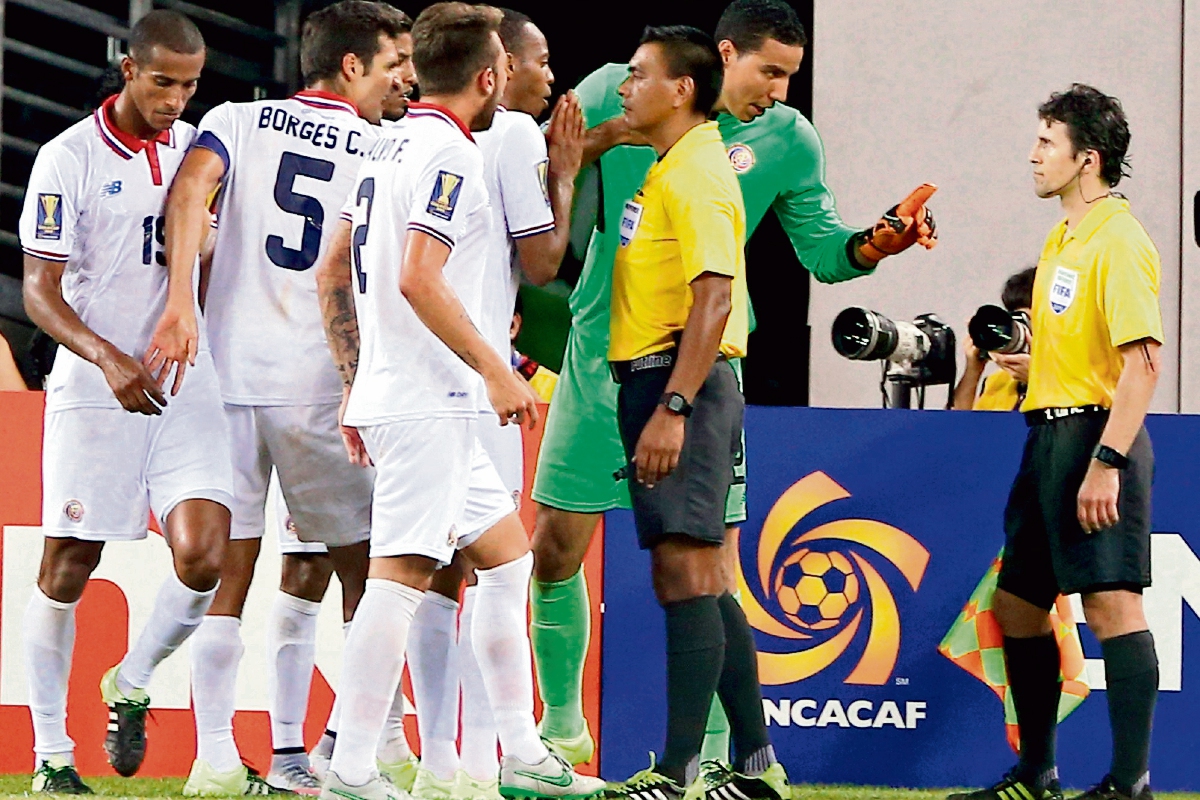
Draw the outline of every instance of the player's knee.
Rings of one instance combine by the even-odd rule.
[[[549,583],[565,580],[576,574],[581,567],[587,544],[586,540],[582,543],[578,542],[579,532],[570,522],[568,515],[564,512],[539,505],[532,540],[535,576],[540,581]]]
[[[1098,640],[1102,641],[1129,633],[1137,632],[1148,628],[1144,614],[1141,595],[1130,591],[1105,591],[1083,595],[1083,605],[1086,621],[1089,628]]]
[[[283,557],[281,572],[281,590],[290,595],[312,602],[320,602],[326,592],[333,570],[332,560],[326,555],[314,553],[310,554],[288,554]]]
[[[39,569],[38,587],[46,596],[58,602],[75,602],[80,598],[88,580],[99,561],[99,551],[92,552],[90,548],[80,547],[45,553]]]
[[[1048,611],[1002,589],[997,589],[993,597],[992,609],[1005,635],[1021,638],[1045,635],[1052,631]]]
[[[195,547],[176,547],[174,555],[176,572],[181,582],[195,591],[204,592],[216,587],[221,578],[225,548],[221,547],[206,549]]]

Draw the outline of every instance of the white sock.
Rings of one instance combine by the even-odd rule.
[[[410,624],[423,598],[422,592],[399,583],[382,579],[368,579],[363,597],[357,609],[344,652],[344,666],[339,691],[341,699],[339,726],[330,768],[343,781],[351,785],[363,785],[376,774],[375,753],[387,714],[399,687]]]
[[[34,752],[38,763],[52,756],[61,756],[73,761],[74,742],[66,732],[66,714],[68,683],[75,637],[75,604],[51,600],[35,585],[22,624],[26,674],[29,685],[30,705],[34,731]]]
[[[388,713],[376,754],[378,761],[387,764],[395,764],[410,759],[413,755],[407,739],[407,734],[404,726],[406,702],[401,686],[399,686]]]
[[[464,592],[459,628],[457,651],[459,677],[461,685],[461,737],[460,758],[462,769],[474,780],[494,780],[499,772],[497,733],[483,678],[472,647],[471,626],[477,602],[477,586],[467,586]]]
[[[541,762],[549,753],[536,731],[533,714],[533,679],[527,617],[527,598],[533,560],[532,552],[493,569],[476,570],[478,582],[471,636],[475,653],[490,702],[502,752],[530,764]]]
[[[173,570],[159,589],[150,618],[138,638],[121,663],[117,676],[117,688],[126,694],[132,689],[145,689],[157,665],[176,650],[199,626],[211,604],[217,591],[216,587],[206,592],[198,592],[186,586]]]
[[[233,720],[235,711],[237,670],[245,648],[240,635],[240,618],[228,616],[205,616],[192,638],[190,650],[192,699],[197,735],[197,759],[206,761],[218,772],[228,772],[240,766],[242,762],[233,736]]]
[[[266,641],[268,660],[268,692],[273,750],[278,751],[291,748],[303,748],[303,726],[306,714],[315,658],[316,625],[320,604],[278,591],[272,606]]]
[[[452,779],[459,766],[457,742],[458,726],[458,678],[455,660],[458,603],[435,592],[428,590],[413,619],[408,645],[407,656],[416,707],[421,753],[421,766],[442,780]]]

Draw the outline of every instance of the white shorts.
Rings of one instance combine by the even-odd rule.
[[[337,423],[338,403],[307,406],[225,406],[233,452],[234,492],[231,539],[262,538],[266,526],[264,513],[272,467],[277,471],[280,486],[299,541],[345,546],[369,539],[373,471],[349,463]]]
[[[295,523],[289,512],[279,484],[277,473],[273,472],[270,482],[266,504],[265,515],[268,525],[275,531],[279,552],[284,555],[305,554],[328,554],[328,548],[321,542],[302,542],[297,536]]]
[[[476,436],[477,419],[445,418],[388,423],[359,429],[376,466],[375,490],[372,513],[371,558],[420,554],[448,565],[456,549],[467,547],[498,522],[516,510],[514,502]]]
[[[116,408],[71,408],[45,412],[42,466],[43,496],[43,534],[49,537],[70,537],[91,541],[139,540],[146,537],[150,510],[165,528],[167,516],[181,501],[207,499],[233,509],[233,484],[228,433],[210,354],[202,351],[189,371],[179,395],[169,398],[161,416],[149,416]]]
[[[524,449],[523,430],[520,425],[512,424],[501,426],[495,412],[480,413],[476,431],[480,442],[491,461],[503,483],[519,508],[524,485]]]

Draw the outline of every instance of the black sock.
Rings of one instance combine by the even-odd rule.
[[[1061,692],[1059,649],[1053,633],[1042,636],[1023,638],[1004,637],[1003,644],[1010,687],[1019,727],[1021,751],[1017,772],[1019,779],[1030,785],[1042,788],[1054,778],[1055,772],[1057,715]]]
[[[727,593],[718,598],[725,634],[725,655],[723,668],[718,686],[718,692],[729,720],[734,754],[734,768],[739,772],[753,775],[760,774],[776,761],[764,720],[762,696],[757,667],[757,654],[752,632],[742,609],[731,594]]]
[[[1131,796],[1147,776],[1151,733],[1158,688],[1158,665],[1153,637],[1149,630],[1110,638],[1101,643],[1105,667],[1109,711],[1113,742],[1113,753],[1110,774],[1119,790]]]
[[[717,598],[709,595],[663,605],[666,616],[667,663],[667,702],[668,718],[666,748],[656,770],[685,787],[698,773],[699,755],[714,694],[721,674],[725,648],[725,633]]]

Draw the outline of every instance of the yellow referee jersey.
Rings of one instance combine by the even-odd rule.
[[[690,283],[705,272],[732,276],[732,308],[721,340],[721,352],[728,357],[745,356],[748,333],[748,297],[744,251],[746,219],[741,190],[715,122],[706,122],[688,131],[651,168],[639,193],[626,203],[620,224],[620,242],[613,269],[609,361],[626,361],[673,347],[687,320],[693,299]]]
[[[1118,347],[1143,339],[1164,340],[1158,296],[1161,271],[1159,253],[1123,198],[1109,197],[1097,202],[1075,229],[1068,232],[1065,219],[1050,232],[1037,267],[1032,306],[1032,343],[1029,385],[1022,412],[1042,408],[1099,405],[1109,409],[1124,363]]]
[[[1004,370],[998,370],[985,379],[982,391],[973,403],[972,411],[1012,411],[1016,409],[1021,399],[1020,386],[1017,380]]]

